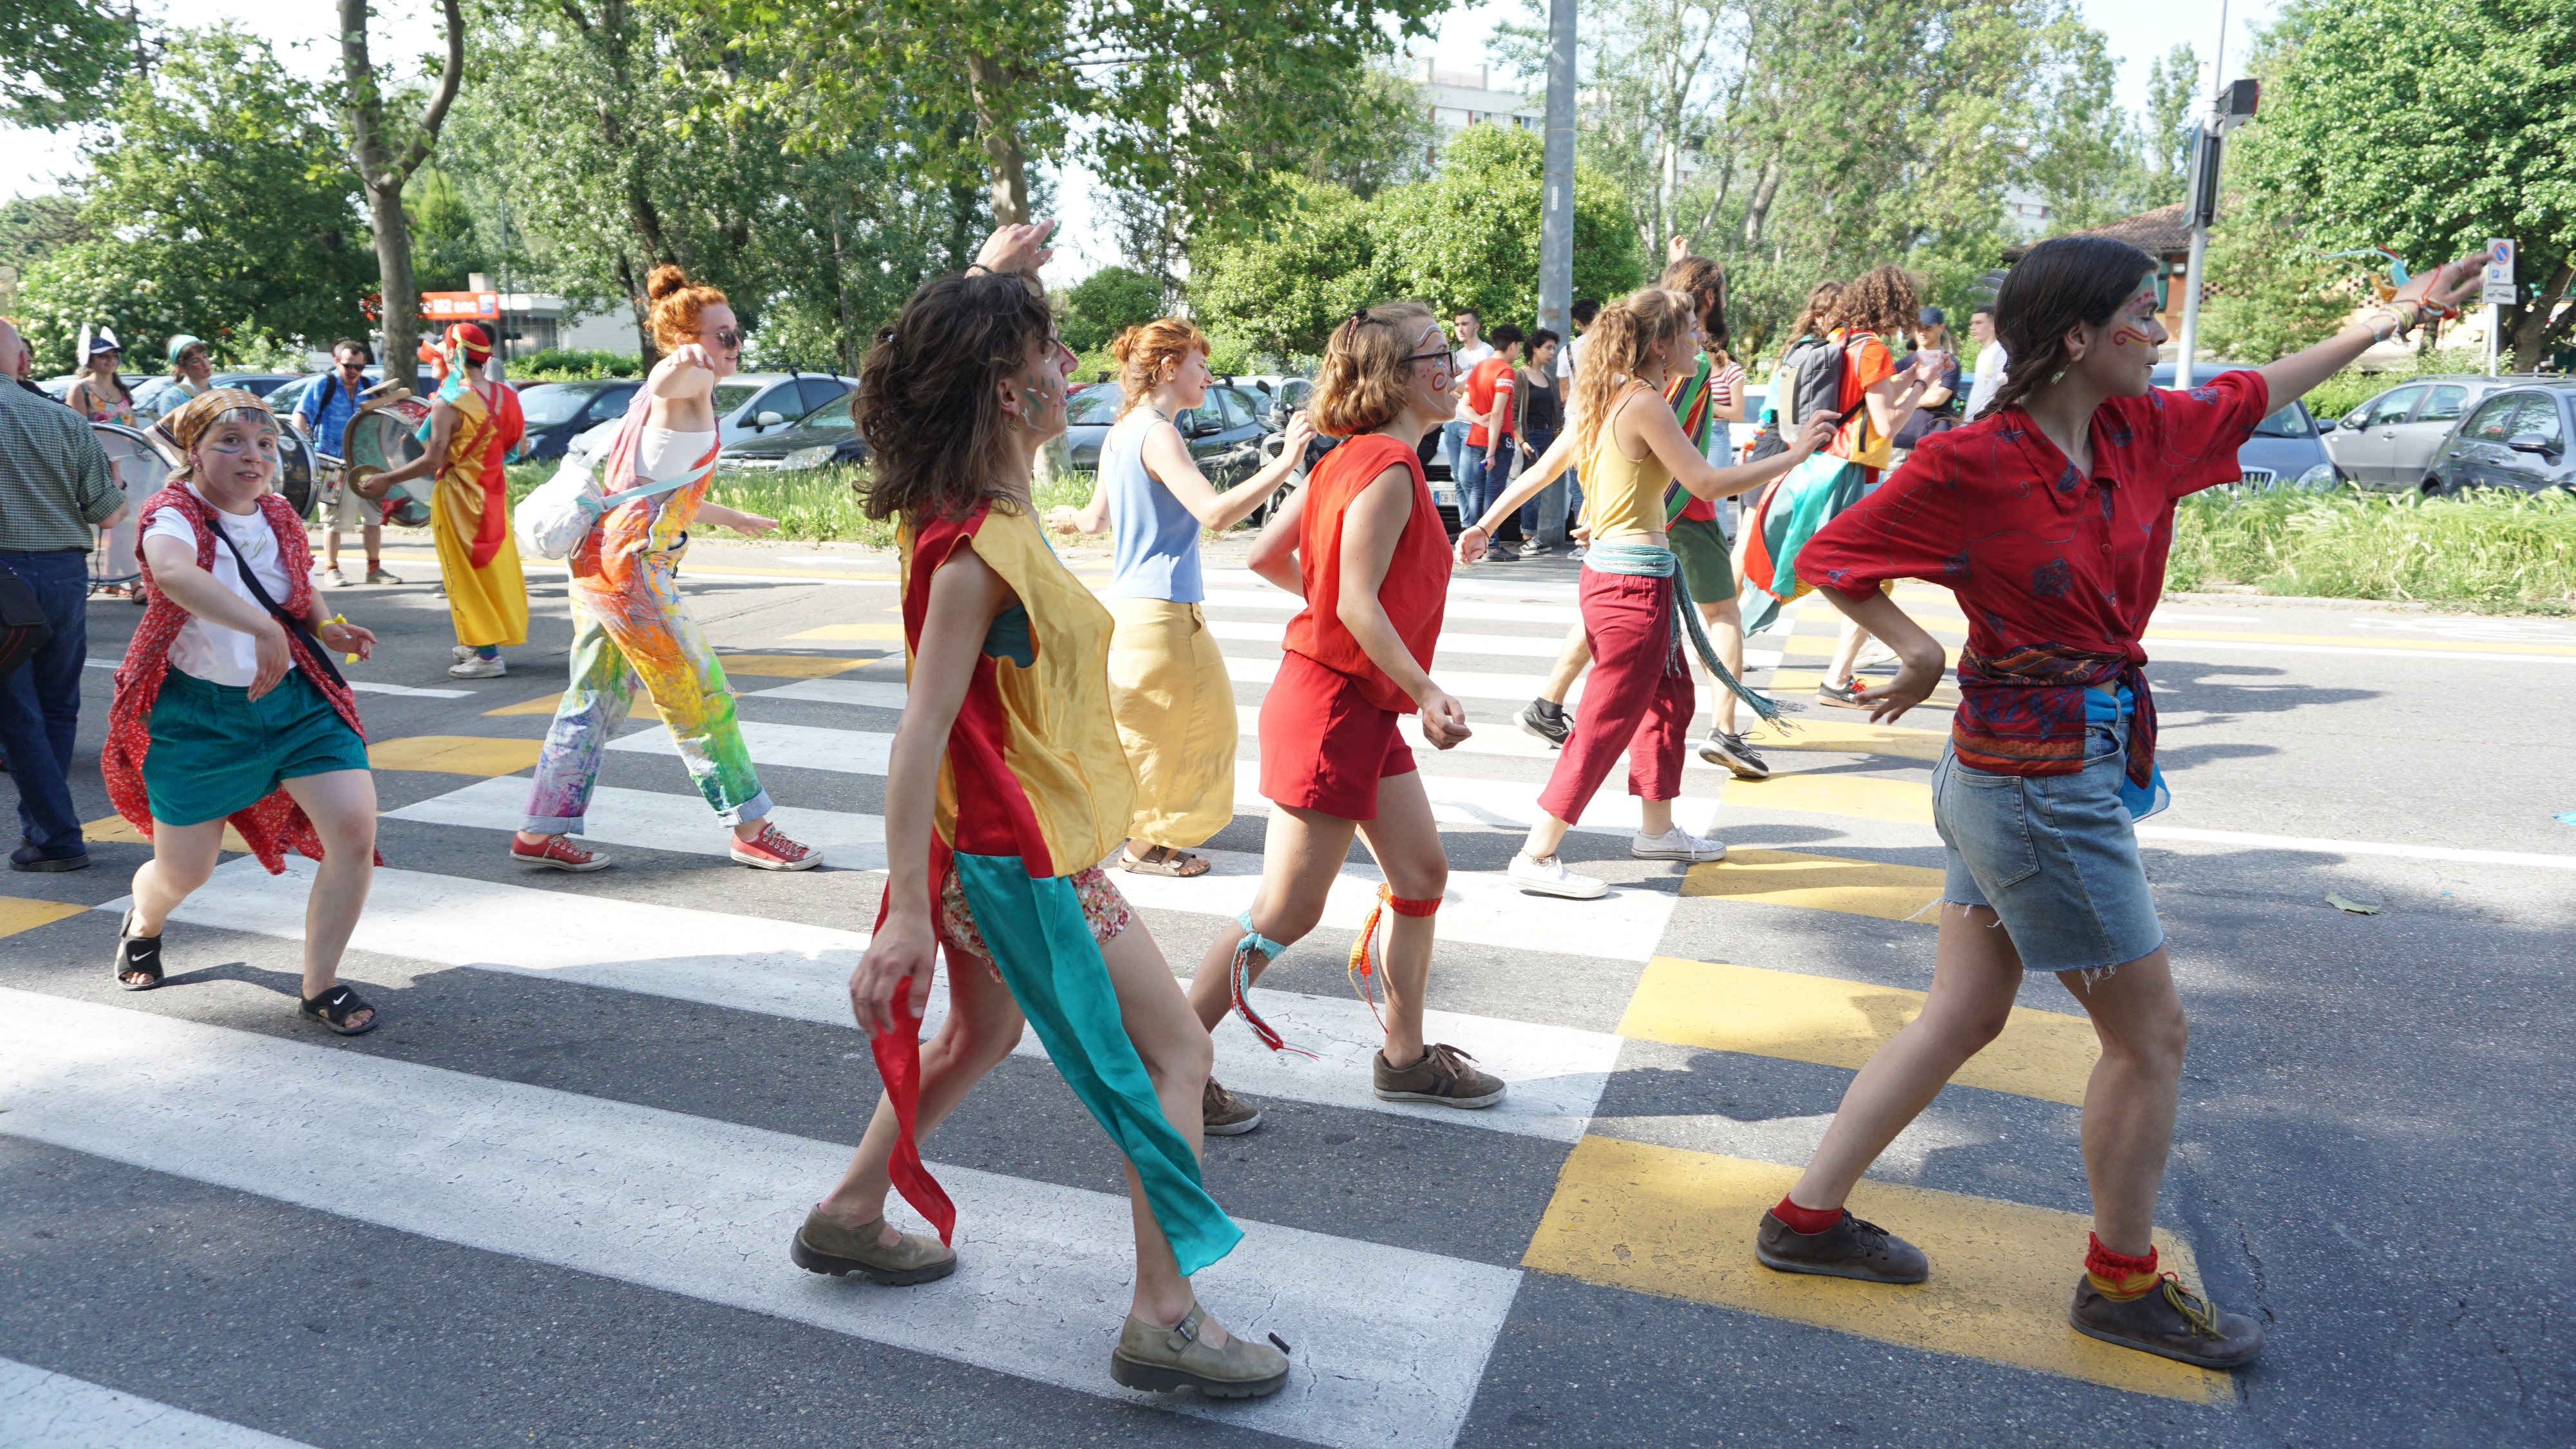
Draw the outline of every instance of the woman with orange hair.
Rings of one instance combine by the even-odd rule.
[[[1174,419],[1204,405],[1212,380],[1207,339],[1186,319],[1164,318],[1125,330],[1111,344],[1123,397],[1122,413],[1102,443],[1095,496],[1083,510],[1059,508],[1049,518],[1056,529],[1114,535],[1113,579],[1104,596],[1116,623],[1109,659],[1111,697],[1122,743],[1137,781],[1134,822],[1118,864],[1129,872],[1174,877],[1202,876],[1209,864],[1186,850],[1208,839],[1233,819],[1237,719],[1232,686],[1202,613],[1201,530],[1229,530],[1258,510],[1293,473],[1313,432],[1302,413],[1291,419],[1282,455],[1247,480],[1221,492],[1201,474]]]
[[[495,678],[507,674],[499,648],[526,642],[529,606],[517,549],[511,535],[504,456],[526,431],[516,392],[498,379],[475,376],[489,360],[493,349],[482,327],[456,322],[439,343],[423,346],[422,353],[442,380],[422,435],[426,449],[418,459],[375,475],[357,490],[366,497],[380,498],[395,484],[434,474],[431,527],[457,640],[449,674],[461,678]]]
[[[722,291],[690,282],[679,266],[656,267],[648,280],[653,337],[665,354],[638,391],[610,449],[600,481],[612,505],[570,557],[574,620],[570,681],[540,755],[525,823],[510,845],[513,860],[541,868],[588,872],[608,865],[607,858],[566,838],[582,832],[603,749],[621,723],[640,680],[703,798],[732,831],[731,859],[759,870],[806,870],[821,857],[767,821],[773,806],[753,767],[722,666],[680,599],[675,578],[691,524],[701,519],[757,536],[777,526],[774,520],[705,502],[720,440],[712,394],[717,381],[737,371],[743,335]],[[686,476],[690,481],[630,502],[616,504],[617,494]]]

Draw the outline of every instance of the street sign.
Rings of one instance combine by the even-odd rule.
[[[2513,306],[2518,300],[2515,279],[2515,243],[2510,239],[2490,239],[2487,243],[2487,258],[2480,301],[2487,305]]]
[[[426,292],[421,295],[421,315],[423,319],[441,322],[464,321],[496,321],[499,316],[499,299],[497,293],[486,291]]]

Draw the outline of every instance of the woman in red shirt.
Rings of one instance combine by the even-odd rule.
[[[1356,830],[1385,872],[1378,901],[1395,909],[1385,951],[1384,1045],[1373,1060],[1373,1091],[1379,1099],[1482,1109],[1502,1099],[1506,1086],[1456,1047],[1423,1040],[1424,992],[1449,866],[1399,718],[1417,712],[1424,738],[1444,751],[1469,737],[1463,708],[1429,677],[1450,571],[1447,538],[1416,453],[1417,442],[1451,412],[1452,354],[1436,318],[1417,303],[1362,308],[1339,327],[1328,345],[1311,402],[1317,430],[1343,439],[1267,526],[1246,561],[1257,574],[1307,601],[1287,627],[1284,658],[1260,715],[1261,793],[1272,801],[1260,893],[1239,919],[1244,935],[1214,942],[1191,985],[1191,1003],[1211,1032],[1232,1008],[1275,1051],[1283,1042],[1250,1007],[1245,993],[1265,968],[1317,924]],[[1351,961],[1364,978],[1380,911],[1372,910]]]
[[[1932,790],[1947,866],[1933,981],[1925,1009],[1860,1070],[1805,1175],[1760,1224],[1756,1255],[1773,1269],[1904,1284],[1928,1275],[1926,1255],[1841,1207],[1856,1180],[1961,1066],[2004,1028],[2025,969],[2054,971],[2090,1015],[2103,1049],[2087,1090],[2081,1133],[2095,1226],[2069,1317],[2076,1330],[2104,1341],[2216,1369],[2249,1363],[2262,1346],[2258,1322],[2211,1306],[2158,1269],[2152,1230],[2157,1190],[2171,1141],[2187,1029],[2131,823],[2161,805],[2153,711],[2139,638],[2160,595],[2177,499],[2240,476],[2236,450],[2265,415],[2474,288],[2481,255],[2418,278],[2387,308],[2316,346],[2257,371],[2230,371],[2189,392],[2151,389],[2148,377],[2167,335],[2157,319],[2154,259],[2116,240],[2076,237],[2041,243],[2010,272],[1997,299],[1998,327],[2012,360],[2000,394],[1977,421],[1927,439],[1885,485],[1817,531],[1795,564],[1845,616],[1898,651],[1899,676],[1863,696],[1874,720],[1892,720],[1925,699],[1943,676],[1944,650],[1879,587],[1910,576],[1952,588],[1971,624],[1958,669],[1961,702]]]

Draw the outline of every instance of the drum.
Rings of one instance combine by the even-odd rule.
[[[276,492],[287,500],[300,518],[312,518],[318,494],[316,459],[310,443],[293,426],[281,425],[279,432],[279,473],[273,485]]]
[[[133,583],[141,578],[139,515],[143,505],[166,484],[178,461],[174,447],[157,435],[116,423],[94,422],[89,425],[109,459],[125,505],[124,516],[112,527],[96,530],[97,542],[90,557],[90,583],[93,588]]]
[[[425,449],[419,435],[430,417],[430,404],[406,395],[393,400],[369,403],[350,419],[343,436],[343,487],[359,486],[378,473],[416,461]],[[424,527],[429,523],[432,480],[425,478],[397,486],[377,502],[386,523],[407,527]]]

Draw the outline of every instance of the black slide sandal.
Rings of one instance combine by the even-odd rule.
[[[375,1029],[381,1019],[371,1005],[344,984],[335,984],[320,996],[300,1003],[300,1012],[304,1016],[320,1022],[337,1035],[358,1036]],[[371,1012],[365,1025],[352,1027],[345,1023],[360,1011]]]
[[[161,984],[164,972],[160,954],[162,941],[160,936],[145,937],[132,935],[133,913],[130,909],[121,920],[114,969],[120,988],[131,991],[149,990]],[[128,977],[143,977],[139,981]]]

